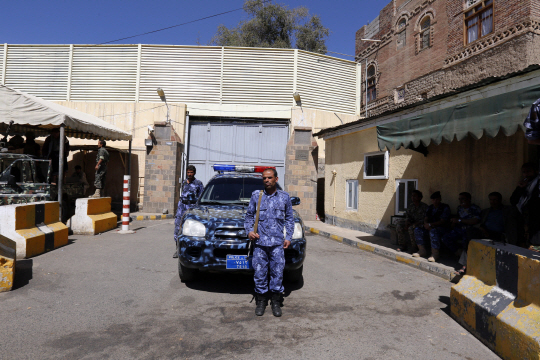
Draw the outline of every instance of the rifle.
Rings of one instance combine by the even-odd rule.
[[[258,229],[258,225],[260,212],[260,208],[263,192],[263,190],[261,190],[259,194],[258,205],[257,204],[256,216],[253,231],[255,233],[257,233]],[[249,256],[252,250],[252,242],[254,241],[248,238],[248,256]]]

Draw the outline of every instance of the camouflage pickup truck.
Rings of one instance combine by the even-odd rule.
[[[32,203],[32,202],[56,200],[58,197],[58,188],[55,184],[51,184],[51,176],[49,162],[48,160],[37,159],[29,155],[18,154],[14,153],[0,153],[0,205]],[[84,188],[83,184],[77,183],[68,183],[63,185],[63,191],[67,212],[74,204],[75,199],[84,197]]]

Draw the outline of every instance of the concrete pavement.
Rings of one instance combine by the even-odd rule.
[[[136,234],[120,236],[113,231],[96,236],[71,236],[69,245],[19,263],[17,280],[13,291],[0,294],[0,323],[4,324],[0,337],[0,356],[7,359],[166,359],[170,358],[195,359],[266,359],[270,358],[349,359],[497,359],[496,355],[449,317],[450,283],[427,273],[316,235],[308,234],[308,249],[303,282],[293,285],[287,283],[282,318],[273,318],[269,308],[263,317],[254,316],[254,303],[250,303],[253,284],[251,275],[203,273],[196,282],[184,284],[178,279],[177,262],[173,257],[173,220],[132,222]]]
[[[304,225],[307,231],[320,235],[361,250],[376,254],[405,265],[413,267],[440,277],[447,280],[453,280],[456,276],[454,273],[456,267],[449,265],[455,262],[442,259],[444,263],[440,262],[431,263],[423,258],[415,258],[405,252],[399,252],[395,250],[398,247],[392,243],[390,239],[379,237],[363,232],[339,227],[324,223],[320,221],[305,221]]]

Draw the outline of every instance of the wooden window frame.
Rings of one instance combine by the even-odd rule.
[[[431,47],[432,45],[431,36],[432,18],[428,15],[424,17],[423,21],[420,22],[420,29],[419,36],[418,51],[422,51]],[[423,46],[424,42],[423,43],[424,35],[427,31],[429,36],[428,41],[428,45],[425,47]],[[427,20],[429,20],[429,24],[426,28],[422,29],[422,24]]]
[[[464,11],[464,41],[465,45],[469,45],[493,33],[495,29],[495,21],[494,0],[484,0],[477,3]],[[490,33],[483,35],[482,32],[482,14],[489,10],[490,8],[492,11],[491,17],[492,29]],[[470,42],[468,40],[468,31],[470,27],[466,24],[471,20],[476,17],[478,18],[476,25],[477,27],[478,37],[474,40]],[[467,16],[467,13],[472,11],[471,15]],[[486,5],[487,2],[491,2],[490,4]],[[481,7],[477,10],[475,9]]]
[[[377,99],[376,79],[377,79],[376,67],[373,65],[369,65],[371,66],[368,66],[366,72],[367,82],[367,86],[366,93],[367,91],[366,105],[371,102]],[[369,71],[370,67],[374,69],[374,74],[371,76],[369,76]]]

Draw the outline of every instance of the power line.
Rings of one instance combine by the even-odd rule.
[[[122,38],[101,43],[93,46],[103,45],[120,41],[130,39],[136,37],[142,36],[158,32],[163,31],[181,26],[186,25],[204,20],[223,15],[241,10],[243,10],[243,7],[238,8],[220,13],[193,20],[179,24],[170,26],[164,28],[143,33]],[[262,3],[271,2],[273,0],[263,0]]]
[[[174,25],[159,29],[150,31],[143,33],[129,36],[92,45],[88,46],[85,46],[85,48],[92,47],[109,44],[124,40],[146,35],[163,31],[182,26],[209,19],[227,14],[241,10],[243,10],[243,7],[235,9],[204,17],[186,22]],[[47,53],[39,54],[40,57],[47,55],[56,55],[59,53],[55,52],[56,53]],[[261,4],[265,4],[274,0],[262,0]],[[30,59],[33,57],[27,57],[25,58],[19,58],[22,59]],[[78,50],[74,49],[73,51]]]

